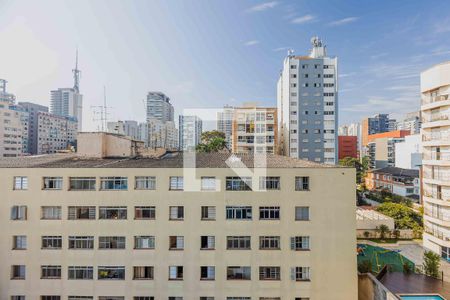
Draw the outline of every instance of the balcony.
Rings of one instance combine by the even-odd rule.
[[[423,97],[421,101],[421,105],[424,105],[433,103],[443,101],[450,100],[449,95],[441,95],[437,96],[433,96]]]
[[[444,141],[450,142],[450,133],[448,132],[435,132],[433,133],[424,133],[422,136],[422,141],[424,142],[437,141],[435,142]]]
[[[424,231],[429,234],[441,240],[446,241],[450,241],[450,236],[442,231],[438,230],[432,230],[431,228],[425,227]]]
[[[429,153],[423,153],[423,160],[435,160],[450,161],[450,152],[433,152]]]
[[[450,221],[450,216],[448,213],[440,211],[433,211],[429,209],[425,209],[424,212],[425,215],[432,218],[437,219],[441,221],[448,222]]]
[[[434,114],[431,115],[426,117],[423,117],[422,120],[423,123],[439,121],[444,121],[449,120],[449,114],[447,111],[446,113]]]

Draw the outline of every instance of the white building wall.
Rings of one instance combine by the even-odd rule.
[[[419,169],[422,163],[421,137],[418,133],[417,135],[410,135],[405,137],[403,142],[399,142],[395,144],[395,167],[407,169]]]

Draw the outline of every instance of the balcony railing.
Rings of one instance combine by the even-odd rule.
[[[433,133],[426,133],[422,135],[422,141],[426,142],[427,141],[450,141],[450,133],[448,132],[435,132]]]
[[[424,231],[427,233],[432,235],[442,240],[446,241],[450,241],[450,236],[445,233],[439,230],[432,230],[431,228],[425,227]]]
[[[435,114],[430,116],[424,117],[422,118],[422,122],[425,123],[429,122],[442,121],[449,120],[449,115],[444,113],[445,114]]]
[[[450,199],[444,198],[442,196],[442,192],[430,192],[426,190],[423,193],[424,196],[426,197],[435,199],[444,201],[448,201]]]
[[[430,179],[444,181],[450,181],[450,173],[445,172],[437,173],[435,171],[434,175],[432,172],[425,172],[424,170],[423,174],[423,178],[426,179]]]
[[[438,211],[434,211],[434,212],[430,210],[426,209],[425,208],[424,214],[428,216],[433,218],[438,219],[442,221],[450,221],[450,216],[446,213]]]
[[[450,152],[431,152],[427,153],[423,153],[423,160],[439,160],[450,161]]]
[[[449,100],[449,95],[438,95],[440,96],[424,97],[422,99],[421,104],[423,105],[437,102],[442,101]]]

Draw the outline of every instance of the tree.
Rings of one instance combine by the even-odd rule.
[[[364,233],[363,234],[366,239],[369,238],[370,234],[370,232],[368,231],[364,231]]]
[[[422,231],[423,225],[422,216],[403,203],[384,202],[378,206],[376,210],[381,213],[388,216],[393,218],[395,222],[395,227],[398,229],[412,229],[418,231]]]
[[[378,227],[377,226],[377,231],[378,231],[380,235],[380,239],[384,239],[386,235],[389,231],[389,227],[387,225],[383,224]]]
[[[440,256],[430,251],[425,251],[424,254],[424,271],[426,275],[433,277],[438,278],[439,273],[440,261]]]
[[[197,144],[196,150],[199,152],[218,152],[224,149],[226,149],[226,144],[225,135],[223,132],[219,132],[219,131],[214,130],[212,131],[207,131],[202,133],[201,138],[201,142],[198,146]]]
[[[362,176],[362,166],[360,162],[357,158],[351,157],[345,157],[339,161],[339,165],[347,167],[355,168],[356,170],[356,182],[357,184],[361,183],[363,179]]]

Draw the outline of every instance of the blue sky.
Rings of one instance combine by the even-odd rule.
[[[160,90],[170,96],[178,114],[185,108],[221,107],[225,104],[237,105],[247,101],[258,101],[261,105],[276,106],[276,81],[288,48],[294,49],[296,54],[308,54],[310,37],[317,34],[326,42],[329,55],[339,56],[340,90],[340,124],[348,123],[376,113],[393,113],[396,117],[419,108],[419,76],[421,71],[434,64],[450,59],[450,1],[365,1],[361,0],[331,1],[227,1],[200,0],[180,1],[10,1],[0,0],[0,77],[9,80],[9,91],[15,93],[19,99],[49,104],[50,90],[71,85],[75,48],[80,50],[81,88],[85,100],[84,107],[85,130],[95,130],[98,124],[92,120],[91,106],[101,104],[105,84],[109,106],[113,107],[110,119],[126,119],[145,120],[143,98],[149,90]]]

